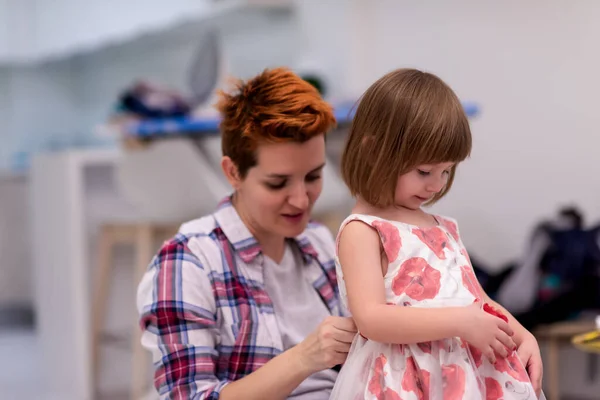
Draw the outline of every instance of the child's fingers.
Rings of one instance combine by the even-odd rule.
[[[516,349],[516,345],[513,339],[508,335],[504,332],[500,331],[496,337],[501,344],[511,351],[515,350]]]

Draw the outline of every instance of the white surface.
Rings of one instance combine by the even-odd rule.
[[[383,74],[395,68],[409,66],[430,70],[445,79],[457,92],[460,97],[478,102],[482,110],[481,115],[471,121],[474,138],[473,157],[461,166],[452,192],[434,210],[457,217],[468,248],[493,269],[520,255],[533,226],[542,218],[554,214],[561,205],[573,203],[578,204],[591,224],[600,221],[600,186],[597,182],[600,115],[597,111],[597,90],[600,86],[600,52],[594,51],[600,32],[600,2],[592,1],[563,2],[559,0],[522,2],[514,0],[501,2],[458,0],[450,2],[427,2],[347,0],[342,3],[332,0],[315,2],[298,0],[306,41],[312,44],[311,53],[318,56],[331,75],[339,76],[340,93],[358,95]]]
[[[36,299],[36,315],[41,357],[40,366],[46,373],[49,390],[67,400],[92,399],[92,388],[90,357],[90,308],[91,304],[89,243],[86,227],[86,192],[90,190],[86,185],[86,173],[88,169],[101,168],[113,165],[118,154],[114,152],[71,152],[41,155],[34,160],[31,171],[31,196],[34,269],[34,283]]]
[[[153,142],[145,148],[128,151],[127,155],[119,160],[117,175],[120,189],[129,202],[143,215],[149,216],[152,220],[185,221],[213,211],[221,199],[231,192],[230,184],[222,177],[219,164],[213,165],[201,154],[200,150],[189,139],[181,138]],[[220,137],[204,139],[203,143],[215,139],[220,142]]]
[[[83,2],[76,0],[56,0],[51,2],[35,0],[22,0],[18,1],[2,0],[0,4],[0,14],[4,19],[3,26],[20,28],[18,30],[4,29],[0,32],[0,64],[25,65],[60,60],[79,55],[94,52],[110,46],[119,46],[149,35],[158,35],[163,32],[189,24],[205,25],[220,17],[226,17],[233,12],[242,12],[251,7],[280,8],[289,6],[289,2],[283,1],[233,0],[177,0],[166,2],[158,0],[132,0],[125,2],[114,0],[90,0]]]
[[[3,400],[37,399],[44,400],[58,399],[58,397],[49,396],[44,377],[43,370],[37,361],[39,357],[39,348],[36,336],[34,332],[27,330],[11,330],[9,331],[0,331],[0,351],[3,361],[0,367],[0,394]]]
[[[0,353],[4,362],[0,363],[0,399],[5,400],[64,400],[69,398],[58,392],[51,390],[47,382],[50,376],[42,366],[39,340],[39,336],[35,331],[19,329],[0,330]],[[130,353],[119,348],[109,352],[105,350],[103,354],[105,363],[113,372],[109,378],[123,380],[122,376],[118,378],[117,374],[125,375],[125,379],[128,379]],[[95,399],[102,400],[128,399],[127,392],[127,382],[123,387],[126,389],[112,390],[109,382],[101,382],[99,389],[100,395]],[[153,389],[141,400],[158,400],[157,392]]]

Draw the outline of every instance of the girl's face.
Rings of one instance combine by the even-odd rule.
[[[400,176],[397,182],[395,194],[395,201],[396,205],[412,210],[420,209],[423,204],[431,200],[431,198],[444,189],[451,171],[455,164],[451,162],[418,166],[414,169]]]

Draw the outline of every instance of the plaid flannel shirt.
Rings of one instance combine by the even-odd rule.
[[[142,345],[152,353],[155,370],[154,382],[161,398],[174,399],[218,399],[220,391],[227,383],[237,380],[254,371],[284,350],[272,303],[264,287],[261,249],[227,198],[219,206],[215,213],[182,225],[178,234],[164,244],[152,261],[138,288],[137,302],[142,330]],[[305,231],[293,240],[303,255],[305,277],[310,281],[332,314],[336,316],[346,315],[340,301],[335,272],[334,252],[335,248],[333,237],[328,229],[320,224],[310,223]]]

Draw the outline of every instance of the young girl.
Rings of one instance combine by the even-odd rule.
[[[536,340],[502,308],[488,298],[475,277],[455,220],[425,212],[421,206],[433,204],[450,190],[458,164],[469,156],[471,149],[470,128],[460,102],[452,90],[436,76],[416,70],[405,69],[391,72],[373,84],[365,93],[357,110],[342,159],[342,176],[357,201],[351,215],[342,223],[338,236],[336,266],[341,297],[352,314],[359,331],[333,390],[331,399],[347,400],[368,399],[491,400],[536,399],[541,389],[541,359]]]

